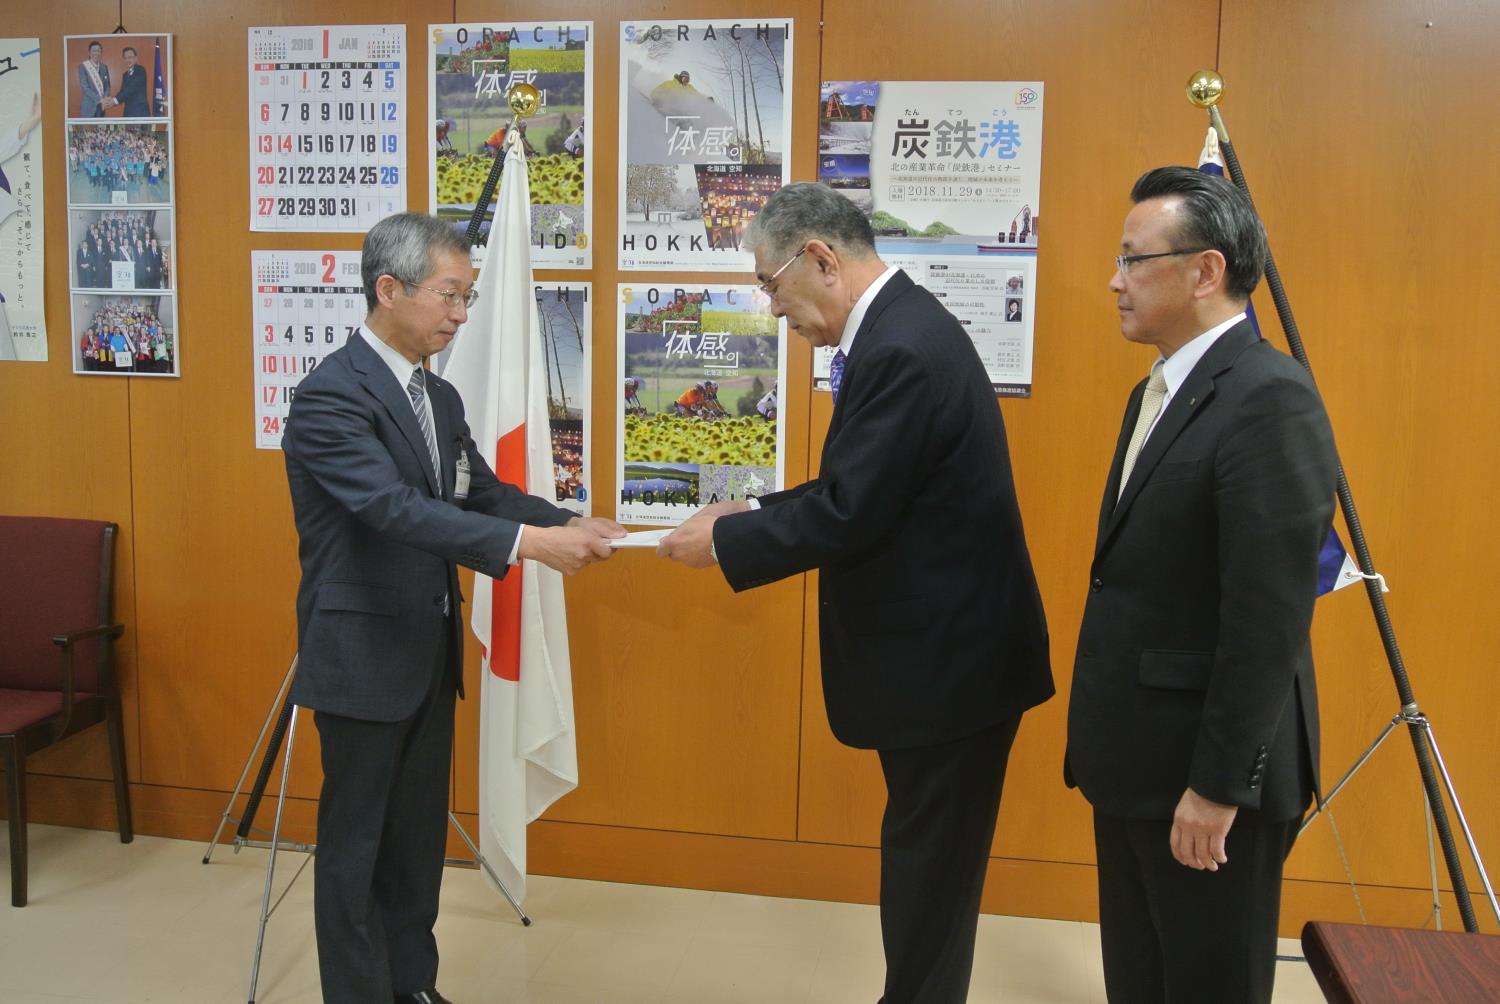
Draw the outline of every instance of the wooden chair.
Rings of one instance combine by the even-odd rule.
[[[0,758],[7,784],[13,907],[27,903],[27,837],[24,763],[27,756],[96,724],[106,725],[115,789],[121,843],[131,843],[133,835],[123,743],[121,702],[112,664],[113,640],[123,633],[123,625],[111,622],[113,557],[117,526],[112,523],[85,520],[0,516]]]

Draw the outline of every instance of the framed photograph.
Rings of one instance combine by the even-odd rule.
[[[66,36],[65,41],[65,62],[68,69],[66,111],[67,119],[165,119],[168,115],[169,78],[171,65],[171,35],[106,34],[97,36]]]
[[[88,124],[70,123],[67,127],[67,153],[68,203],[73,206],[91,206],[166,205],[172,202],[171,142],[166,124]]]
[[[94,375],[177,376],[179,363],[174,296],[170,294],[150,295],[130,295],[74,293],[72,299],[74,374]]]
[[[70,285],[76,290],[100,289],[117,291],[166,290],[174,288],[175,264],[173,257],[173,210],[166,208],[139,209],[74,209],[70,211]]]

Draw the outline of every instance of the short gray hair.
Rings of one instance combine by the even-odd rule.
[[[466,237],[451,225],[431,215],[407,212],[390,216],[380,221],[367,233],[362,247],[361,276],[368,310],[373,311],[378,305],[376,283],[380,276],[388,274],[405,283],[417,283],[432,273],[434,253],[449,251],[468,256],[471,246]]]
[[[770,258],[777,259],[790,255],[809,240],[820,239],[847,257],[858,260],[866,259],[876,254],[873,230],[863,212],[850,200],[822,183],[800,182],[786,185],[773,194],[747,227],[743,244],[752,251],[764,250]]]

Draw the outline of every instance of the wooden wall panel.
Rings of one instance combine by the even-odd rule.
[[[1493,780],[1500,757],[1500,730],[1492,710],[1494,652],[1500,648],[1500,622],[1493,614],[1491,570],[1500,560],[1500,538],[1489,510],[1495,485],[1500,350],[1493,339],[1500,216],[1492,166],[1500,156],[1500,111],[1480,81],[1493,79],[1493,54],[1500,45],[1500,11],[1490,5],[1344,1],[1313,5],[1282,2],[1226,5],[1221,53],[1227,92],[1221,106],[1260,211],[1330,414],[1377,568],[1391,580],[1389,602],[1417,699],[1431,719],[1492,870],[1500,849],[1500,806]],[[1352,589],[1320,602],[1315,634],[1323,716],[1323,777],[1335,781],[1400,707],[1364,595]],[[1428,876],[1418,777],[1410,744],[1402,729],[1334,805],[1356,878],[1395,885],[1421,886]],[[1290,862],[1292,875],[1338,880],[1343,870],[1325,823]],[[1282,339],[1268,294],[1257,293],[1256,306],[1276,340]]]
[[[1049,617],[1060,696],[1026,718],[1012,760],[984,908],[1044,916],[1093,917],[1092,850],[1086,803],[1060,785],[1066,695],[1099,494],[1126,393],[1150,360],[1119,338],[1107,282],[1132,179],[1159,162],[1191,162],[1203,137],[1204,118],[1181,98],[1187,73],[1218,60],[1230,86],[1224,106],[1304,329],[1361,507],[1423,707],[1429,710],[1492,865],[1500,807],[1491,778],[1500,748],[1488,669],[1500,638],[1485,586],[1500,540],[1484,515],[1497,482],[1493,297],[1500,215],[1488,167],[1498,159],[1497,114],[1481,88],[1500,40],[1500,12],[1455,0],[1356,2],[1102,0],[958,0],[930,19],[888,0],[776,0],[756,15],[796,18],[794,177],[815,177],[815,94],[819,78],[1044,79],[1048,92],[1043,188],[1048,235],[1040,273],[1034,398],[1002,403],[1030,543]],[[267,24],[407,22],[411,207],[426,208],[426,24],[461,19],[534,19],[539,11],[515,3],[249,0],[226,9],[173,0],[127,3],[129,28],[174,30],[184,378],[170,382],[83,378],[70,375],[61,127],[60,35],[110,27],[116,5],[91,0],[20,12],[6,31],[42,36],[51,362],[0,366],[1,510],[116,519],[122,526],[118,588],[131,767],[140,832],[207,838],[294,648],[295,542],[280,455],[252,448],[248,279],[252,248],[358,248],[358,236],[249,234],[246,221],[245,28]],[[628,553],[568,581],[582,785],[532,830],[537,872],[869,901],[876,892],[874,853],[883,788],[874,754],[841,748],[826,728],[818,674],[815,575],[734,596],[719,579]],[[595,488],[603,512],[612,512],[617,281],[715,282],[725,275],[621,274],[614,269],[619,7],[600,0],[568,0],[545,15],[595,20],[595,268],[589,273],[539,272],[539,281],[593,280]],[[1398,733],[1335,808],[1372,920],[1420,924],[1426,868],[1417,782],[1406,738]],[[1320,602],[1314,633],[1324,701],[1324,779],[1330,783],[1396,709],[1365,601],[1349,590]],[[33,761],[33,818],[99,827],[113,824],[101,737],[84,736]],[[1326,823],[1316,825],[1290,861],[1284,932],[1309,915],[1351,919],[1353,903]],[[786,398],[790,481],[815,468],[831,402],[809,391],[810,353],[793,338]],[[318,782],[316,731],[303,718],[292,786],[293,835],[308,838]],[[467,814],[476,808],[477,699],[460,706],[454,805]],[[644,4],[653,18],[749,17],[742,4]]]
[[[34,6],[6,12],[5,35],[12,37],[39,37],[41,50],[43,188],[46,211],[42,225],[47,259],[62,267],[46,270],[44,298],[49,359],[45,362],[0,363],[0,453],[4,458],[4,473],[0,480],[0,513],[105,520],[121,525],[116,543],[115,618],[127,627],[114,649],[125,705],[127,766],[132,779],[140,780],[139,732],[136,726],[139,693],[136,657],[138,638],[134,568],[135,553],[131,502],[132,430],[130,392],[124,380],[73,377],[69,294],[67,274],[70,253],[64,152],[63,35],[74,21],[58,6]],[[92,730],[29,759],[32,772],[67,777],[110,777],[109,757],[102,730]],[[89,16],[94,24],[114,23],[115,8],[99,0],[75,4],[69,14]]]

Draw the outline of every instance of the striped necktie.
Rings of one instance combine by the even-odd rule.
[[[829,384],[833,401],[837,404],[838,397],[842,382],[847,355],[840,349],[835,352],[830,364]]]
[[[418,424],[427,443],[440,497],[442,493],[442,485],[439,456],[428,408],[424,405],[425,391],[425,370],[419,366],[414,369],[408,382],[407,389]]]

